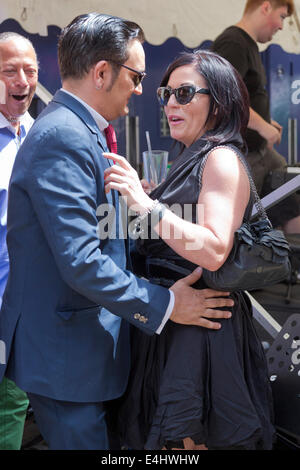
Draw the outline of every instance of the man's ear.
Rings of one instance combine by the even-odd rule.
[[[263,2],[260,7],[260,11],[265,15],[267,15],[271,12],[272,8],[271,2],[266,0],[266,1]]]
[[[97,62],[94,67],[93,70],[93,78],[96,90],[97,89],[102,89],[104,85],[107,78],[108,71],[109,65],[107,61],[103,60]]]

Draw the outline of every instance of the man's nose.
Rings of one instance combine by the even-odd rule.
[[[134,93],[137,95],[141,95],[143,92],[142,83],[141,83],[135,88]]]
[[[28,79],[26,74],[23,69],[20,69],[17,74],[16,79],[16,83],[22,86],[28,86]]]

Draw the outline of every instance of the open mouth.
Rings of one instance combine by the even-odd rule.
[[[183,119],[179,117],[175,116],[169,116],[168,120],[170,125],[179,123],[183,121]]]
[[[12,95],[12,97],[18,101],[24,101],[22,100],[26,99],[27,95],[26,94],[24,95]]]

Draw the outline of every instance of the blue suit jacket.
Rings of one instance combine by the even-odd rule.
[[[26,391],[68,401],[89,402],[113,399],[124,392],[129,369],[129,322],[152,335],[160,324],[169,302],[169,291],[138,278],[126,269],[126,247],[118,228],[118,194],[114,191],[106,195],[104,189],[103,171],[109,164],[101,153],[108,148],[91,114],[76,99],[59,90],[51,102],[35,122],[17,156],[12,175],[9,193],[7,240],[10,260],[10,272],[0,315],[0,339],[6,343],[7,365],[0,365],[0,381],[4,372]],[[97,208],[102,204],[115,204],[116,238],[99,239],[97,232]]]

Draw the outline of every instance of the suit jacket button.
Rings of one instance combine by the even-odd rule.
[[[145,316],[141,316],[140,319],[141,322],[146,323],[148,320]]]
[[[134,319],[139,320],[140,320],[141,315],[139,313],[135,313],[134,315]]]

